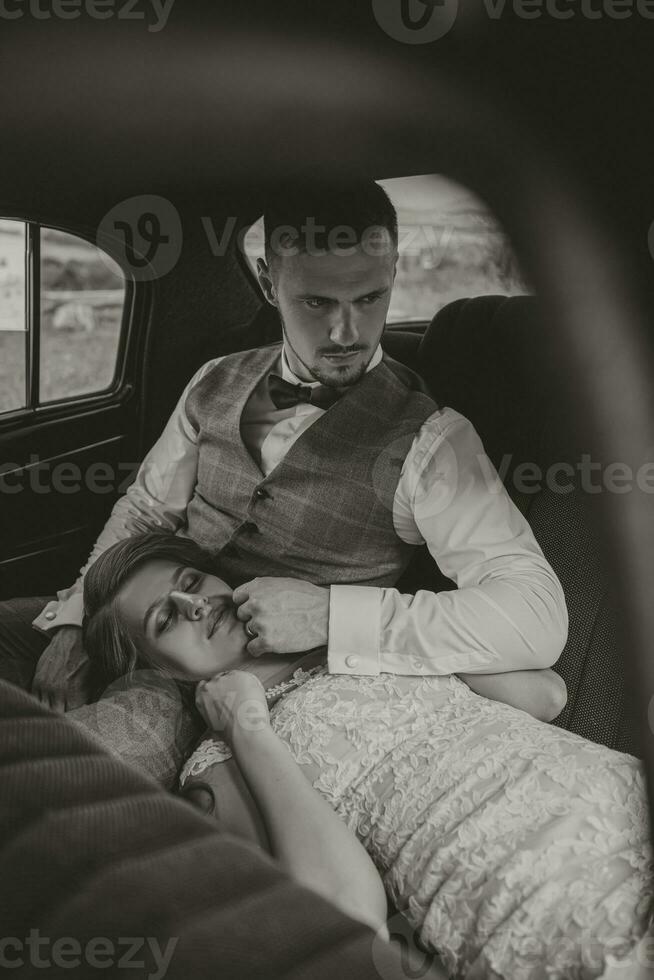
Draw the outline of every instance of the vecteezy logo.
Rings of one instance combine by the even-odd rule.
[[[422,44],[434,42],[444,36],[454,24],[458,11],[458,0],[372,0],[373,12],[380,27],[392,38],[405,44]]]
[[[440,444],[437,454],[420,447],[412,451],[413,433],[395,439],[384,447],[373,463],[372,472],[372,488],[378,500],[389,512],[395,509],[396,491],[400,478],[412,496],[415,512],[420,514],[422,519],[434,518],[444,513],[456,497],[459,487],[459,466],[455,449],[445,437]]]
[[[173,204],[165,198],[157,195],[142,195],[120,202],[105,215],[98,229],[97,244],[102,251],[115,258],[123,268],[140,281],[149,281],[163,276],[172,270],[180,257],[182,245],[182,228],[180,216]]]

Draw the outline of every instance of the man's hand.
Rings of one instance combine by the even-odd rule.
[[[237,607],[237,617],[247,625],[249,631],[255,634],[247,648],[251,655],[257,657],[267,653],[296,653],[326,645],[328,640],[329,606],[329,590],[298,579],[262,577],[254,579],[236,589],[233,594],[233,600]]]
[[[90,663],[82,648],[82,628],[71,626],[65,626],[58,629],[53,639],[39,659],[32,684],[32,693],[46,706],[59,711],[72,710],[86,703],[90,692]]]

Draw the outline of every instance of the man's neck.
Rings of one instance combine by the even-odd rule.
[[[290,348],[285,339],[282,346],[281,363],[281,373],[283,378],[291,383],[313,386],[319,383],[301,363]]]

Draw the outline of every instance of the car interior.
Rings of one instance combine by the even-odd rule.
[[[17,21],[14,42],[4,55],[0,79],[15,78],[29,57],[29,83],[0,114],[15,150],[0,162],[0,219],[24,223],[26,234],[24,398],[0,414],[0,459],[5,491],[0,502],[0,598],[51,595],[73,583],[114,503],[163,427],[193,371],[213,357],[278,342],[282,330],[275,310],[266,303],[237,240],[261,216],[267,195],[292,171],[300,179],[360,175],[382,180],[443,174],[475,192],[502,225],[533,284],[532,295],[466,294],[422,316],[389,323],[382,343],[387,354],[420,374],[438,404],[451,406],[472,421],[496,469],[563,585],[570,621],[568,641],[555,669],[567,683],[568,703],[554,724],[653,764],[649,708],[654,672],[650,638],[654,627],[654,530],[651,495],[589,492],[578,462],[583,458],[639,464],[650,459],[654,440],[651,357],[651,265],[646,226],[654,217],[648,150],[638,145],[653,93],[642,89],[646,44],[620,22],[565,32],[561,24],[534,30],[527,21],[499,26],[462,3],[459,24],[448,39],[418,48],[393,42],[355,5],[335,4],[329,16],[282,2],[274,17],[268,6],[254,2],[250,14],[198,6],[174,17],[162,35],[138,34],[133,25]],[[41,397],[52,320],[46,320],[45,251],[58,232],[98,246],[117,264],[121,252],[96,232],[118,202],[153,194],[173,202],[183,224],[183,246],[170,272],[149,278],[123,268],[124,291],[111,380],[100,390]],[[96,799],[150,793],[160,848],[183,846],[201,873],[200,898],[220,879],[234,887],[223,931],[238,919],[238,882],[255,858],[227,847],[210,857],[203,818],[167,811],[168,802],[61,729],[53,752],[85,759],[75,779],[60,766],[60,786],[94,785]],[[333,976],[334,962],[345,976],[393,976],[393,963],[369,973],[337,917],[327,923],[332,949],[317,957],[310,926],[306,924],[306,966],[293,976]],[[39,779],[39,761],[21,754],[21,733],[45,723],[27,698],[17,698],[7,719],[6,775],[29,763]],[[69,492],[47,492],[46,475],[55,464],[71,464],[73,473],[106,464],[101,493],[84,483]],[[423,548],[398,586],[404,592],[453,588]],[[259,914],[281,916],[299,899],[269,868],[271,896],[259,895]],[[516,472],[533,465],[555,477],[517,489]],[[208,245],[207,222],[233,231],[222,248]],[[177,975],[206,975],[192,956],[176,964]],[[634,56],[623,74],[620,55],[628,38]],[[193,944],[211,942],[195,920]],[[144,872],[155,892],[158,881],[147,858]],[[58,334],[65,341],[83,328],[77,323]],[[90,903],[111,899],[104,883]],[[43,831],[38,855],[51,860]],[[236,952],[226,975],[240,975]],[[53,882],[48,901],[64,903]],[[277,976],[288,969],[278,948]],[[71,793],[50,806],[71,806]]]

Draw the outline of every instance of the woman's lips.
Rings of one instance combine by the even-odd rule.
[[[210,639],[214,634],[218,626],[227,612],[228,610],[228,604],[223,600],[221,600],[215,604],[211,613],[207,618],[207,637]]]
[[[219,626],[226,626],[230,633],[236,627],[244,627],[244,624],[240,621],[236,615],[236,609],[230,597],[226,597],[218,600],[212,604],[213,608],[207,619],[207,638],[211,639]]]
[[[220,614],[218,609],[212,611],[212,612],[207,619],[207,638],[210,639],[213,635],[215,631],[217,622]]]

